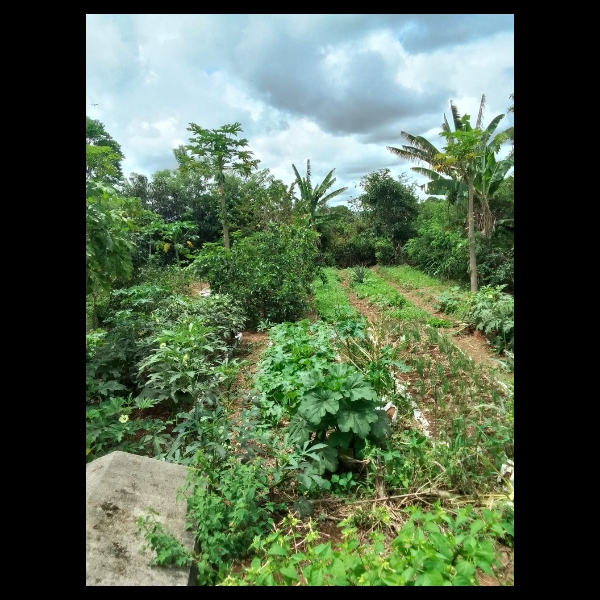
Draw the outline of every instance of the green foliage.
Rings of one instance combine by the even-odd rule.
[[[468,292],[462,292],[459,287],[454,287],[447,291],[440,294],[437,298],[438,304],[443,311],[449,314],[454,314],[477,330],[481,331],[492,344],[498,353],[506,350],[514,352],[514,297],[502,291],[504,286],[484,286],[475,294]]]
[[[400,358],[399,354],[403,344],[399,337],[398,327],[389,319],[383,318],[376,321],[370,321],[366,319],[356,320],[352,325],[348,322],[344,324],[344,331],[340,326],[336,327],[337,341],[337,348],[343,361],[351,364],[357,368],[380,395],[388,395],[394,392],[393,374],[397,371],[405,372],[409,370]]]
[[[368,233],[360,233],[354,236],[339,240],[330,250],[333,257],[338,268],[346,268],[358,264],[373,265],[377,263],[376,254],[376,245],[379,240]]]
[[[133,400],[130,394],[129,397],[112,397],[95,405],[86,407],[86,463],[113,451],[118,450],[131,453],[154,456],[160,454],[169,443],[170,439],[166,432],[167,423],[159,419],[150,419],[130,418],[133,412],[152,407],[154,402],[139,399]]]
[[[398,283],[402,287],[409,290],[423,287],[435,289],[439,288],[442,284],[439,280],[435,279],[412,267],[407,265],[392,267],[379,267],[377,271],[386,278]]]
[[[390,432],[389,418],[383,411],[377,410],[381,404],[374,389],[357,369],[351,365],[343,364],[332,364],[324,374],[320,369],[300,373],[299,378],[303,386],[297,412],[292,411],[290,426],[291,440],[303,443],[311,438],[318,443],[324,443],[328,446],[318,451],[319,461],[319,471],[321,475],[326,471],[335,472],[338,466],[338,449],[346,450],[350,448],[355,449],[359,454],[367,440],[377,443],[382,441]]]
[[[147,544],[142,545],[141,551],[145,552],[147,547],[156,553],[153,563],[161,566],[168,566],[185,567],[190,565],[193,560],[193,553],[188,550],[163,524],[157,521],[156,517],[161,515],[149,507],[149,514],[137,518],[136,524],[138,528],[137,535],[143,534]]]
[[[453,327],[453,323],[447,320],[433,317],[427,320],[427,325],[437,328],[451,328]]]
[[[105,183],[111,185],[118,183],[122,177],[121,162],[125,157],[122,152],[120,146],[107,132],[104,125],[98,120],[94,120],[86,115],[86,179],[90,180],[94,179]]]
[[[227,251],[230,247],[227,201],[225,196],[226,188],[226,171],[231,171],[247,177],[257,166],[260,161],[253,158],[253,152],[246,149],[249,143],[247,139],[237,139],[238,133],[242,132],[240,123],[227,124],[217,129],[210,130],[201,127],[192,122],[187,129],[192,133],[188,143],[177,156],[181,168],[185,170],[195,170],[213,178],[217,185],[217,190],[220,198],[221,218],[223,227],[224,245]],[[189,150],[191,157],[187,154]]]
[[[368,267],[364,265],[358,265],[351,268],[352,275],[354,283],[364,283],[369,271]]]
[[[424,311],[416,307],[411,303],[392,286],[376,273],[370,272],[368,277],[361,283],[354,281],[352,283],[353,289],[358,298],[367,298],[370,303],[384,310],[391,311],[389,315],[400,320],[414,320],[425,321],[431,316]]]
[[[360,185],[365,192],[358,198],[358,203],[364,212],[370,231],[376,237],[383,238],[394,245],[391,251],[387,250],[386,255],[382,254],[382,247],[379,243],[379,251],[381,256],[388,260],[395,260],[394,246],[398,248],[414,235],[414,222],[417,215],[418,198],[415,191],[415,186],[408,183],[406,175],[399,175],[397,181],[391,176],[388,168],[373,172],[362,178]]]
[[[302,209],[309,214],[311,227],[315,227],[316,214],[318,209],[326,207],[327,202],[345,191],[347,187],[340,188],[330,192],[329,189],[335,184],[336,178],[333,178],[334,168],[329,172],[321,183],[313,187],[311,183],[311,177],[310,160],[307,160],[307,172],[306,177],[302,178],[294,165],[292,165],[295,176],[295,180],[291,187],[291,194],[295,185],[297,185],[300,192],[300,199],[297,201]]]
[[[225,358],[228,351],[227,345],[214,328],[205,326],[200,318],[193,318],[177,323],[171,330],[164,330],[152,338],[151,343],[156,346],[150,355],[138,364],[139,373],[145,384],[140,396],[161,400],[166,400],[174,404],[180,403],[191,405],[201,393],[210,391],[215,385],[213,368],[216,362]]]
[[[409,240],[404,247],[407,258],[412,265],[430,276],[446,280],[452,280],[465,283],[469,281],[468,267],[468,242],[459,231],[445,229],[434,223],[430,222],[419,227],[417,236]]]
[[[375,257],[378,265],[396,265],[405,262],[406,258],[403,247],[398,245],[396,246],[388,240],[382,239],[377,239],[375,242]]]
[[[108,291],[115,280],[128,278],[132,270],[132,253],[134,246],[132,239],[128,232],[128,222],[120,211],[114,208],[113,190],[88,181],[87,187],[86,208],[86,295],[103,291]]]
[[[324,321],[341,326],[345,322],[357,319],[360,313],[351,305],[347,295],[343,289],[337,275],[337,269],[331,268],[323,268],[320,272],[321,277],[315,278],[312,288],[317,312]]]
[[[494,346],[497,352],[505,350],[514,351],[514,297],[501,291],[505,286],[490,287],[486,286],[480,289],[474,297],[469,317],[477,329],[482,331]]]
[[[471,309],[472,303],[472,295],[466,292],[456,285],[438,294],[436,299],[439,307],[444,312],[451,315],[456,315],[459,319],[464,320]]]
[[[266,348],[261,357],[258,374],[254,384],[259,396],[259,401],[264,419],[274,425],[278,424],[284,411],[296,411],[299,401],[299,394],[303,384],[299,377],[300,373],[313,369],[324,370],[335,358],[332,342],[333,332],[328,326],[320,322],[312,324],[306,319],[295,323],[283,323],[272,327],[269,331],[270,345]]]
[[[317,252],[315,241],[316,233],[301,226],[273,225],[266,230],[238,240],[229,251],[215,244],[205,244],[199,255],[189,268],[199,276],[208,280],[212,290],[222,293],[229,293],[241,302],[249,319],[249,327],[255,327],[262,319],[275,323],[294,320],[302,316],[309,305],[309,295],[316,270],[315,259]]]
[[[493,567],[501,565],[493,545],[497,537],[506,539],[514,535],[514,524],[503,513],[486,509],[479,515],[469,508],[460,508],[455,518],[436,504],[431,512],[424,512],[415,506],[402,512],[408,518],[390,545],[384,545],[385,535],[377,530],[370,534],[369,543],[362,543],[357,539],[356,518],[352,516],[341,522],[343,541],[334,545],[330,542],[314,544],[318,537],[311,520],[306,536],[298,532],[299,520],[287,517],[282,528],[263,538],[255,539],[252,545],[257,554],[248,568],[244,568],[242,573],[231,574],[223,581],[223,585],[332,585],[343,586],[366,585],[405,586],[477,586],[476,567],[493,576]],[[390,521],[384,508],[374,507],[371,512],[375,523]]]

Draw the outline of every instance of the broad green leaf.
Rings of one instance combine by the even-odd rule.
[[[357,371],[350,374],[346,379],[341,389],[349,396],[351,401],[368,400],[377,400],[377,394],[370,384],[366,382],[363,376],[360,372]]]
[[[453,553],[448,544],[447,538],[441,534],[432,532],[430,537],[435,547],[441,555],[448,559],[452,559]]]
[[[312,549],[316,556],[320,556],[323,560],[327,560],[331,554],[331,542],[326,543],[317,545]]]
[[[349,405],[345,402],[340,404],[340,409],[337,415],[337,421],[339,428],[342,432],[354,431],[360,438],[365,438],[369,435],[371,427],[370,424],[378,420],[378,417],[372,405],[366,402],[355,402]]]
[[[475,571],[475,567],[473,564],[461,559],[456,562],[456,570],[457,574],[465,577],[468,579],[474,575]]]
[[[429,583],[425,585],[436,586],[442,586],[444,583],[444,579],[441,573],[437,570],[430,570],[425,574],[429,575]]]
[[[426,523],[425,524],[423,528],[427,531],[439,534],[439,526],[435,524],[430,521]]]
[[[338,411],[341,394],[327,389],[316,389],[304,395],[303,399],[299,407],[298,412],[310,422],[314,425],[319,425],[322,419],[327,413],[336,414]]]
[[[310,429],[308,428],[306,419],[297,413],[297,414],[293,416],[288,427],[289,440],[297,444],[308,442],[310,435]]]
[[[330,434],[327,440],[329,446],[334,447],[339,447],[343,449],[347,449],[349,445],[353,438],[352,432],[343,432],[336,430]]]
[[[338,453],[336,448],[328,447],[317,451],[319,458],[319,470],[321,475],[326,471],[332,472],[332,473],[336,471],[338,466]]]
[[[299,579],[296,571],[292,566],[288,565],[289,566],[284,566],[279,569],[280,573],[287,577],[287,578],[292,579],[297,581]]]
[[[305,389],[310,390],[317,387],[321,383],[324,381],[323,375],[320,371],[313,369],[314,370],[300,372],[298,375],[298,378]]]
[[[472,585],[470,579],[462,575],[456,575],[452,580],[451,585],[456,586],[470,586]]]
[[[391,434],[391,430],[390,419],[384,411],[376,411],[377,417],[377,421],[374,421],[371,425],[371,435],[378,440],[380,440]]]
[[[277,544],[273,544],[267,553],[270,555],[286,556],[290,553],[281,546]]]
[[[305,496],[301,496],[293,503],[294,510],[298,512],[301,518],[308,516],[313,516],[313,507],[312,505]]]
[[[476,534],[478,532],[484,527],[485,527],[485,523],[480,519],[477,519],[471,524],[470,529],[470,535],[472,536]]]

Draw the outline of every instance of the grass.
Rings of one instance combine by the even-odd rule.
[[[420,288],[432,288],[432,293],[436,293],[457,285],[450,282],[442,282],[419,271],[407,265],[388,267],[380,266],[376,270],[388,279],[393,281],[408,290]]]
[[[391,311],[390,317],[400,320],[415,321],[426,322],[431,316],[429,313],[415,306],[409,301],[382,277],[371,271],[364,278],[363,283],[359,283],[353,280],[351,271],[348,271],[351,284],[354,292],[358,298],[365,298],[372,304],[378,308]]]
[[[351,304],[341,284],[337,269],[333,268],[324,268],[325,281],[317,277],[313,283],[313,293],[317,312],[322,319],[329,323],[335,323],[355,318],[360,314]]]

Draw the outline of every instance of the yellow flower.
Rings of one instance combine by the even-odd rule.
[[[166,254],[169,251],[171,244],[169,243],[165,243],[163,247],[163,250]]]
[[[119,422],[123,423],[123,424],[127,422],[129,419],[130,418],[126,415],[121,415],[119,419]]]
[[[188,354],[185,354],[183,357],[183,362],[187,362],[188,358],[189,358]]]
[[[191,241],[187,241],[187,245],[189,248],[193,248],[193,245]]]

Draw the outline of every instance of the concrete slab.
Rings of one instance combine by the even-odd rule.
[[[193,533],[184,531],[186,520],[186,505],[184,499],[176,501],[178,490],[185,483],[187,467],[122,452],[115,451],[86,465],[86,586],[178,586],[195,585],[195,581],[190,581],[190,568],[169,568],[150,566],[151,553],[140,554],[140,548],[145,542],[142,536],[137,536],[136,518],[148,514],[147,507],[151,507],[160,514],[156,518],[188,548],[194,549]]]

